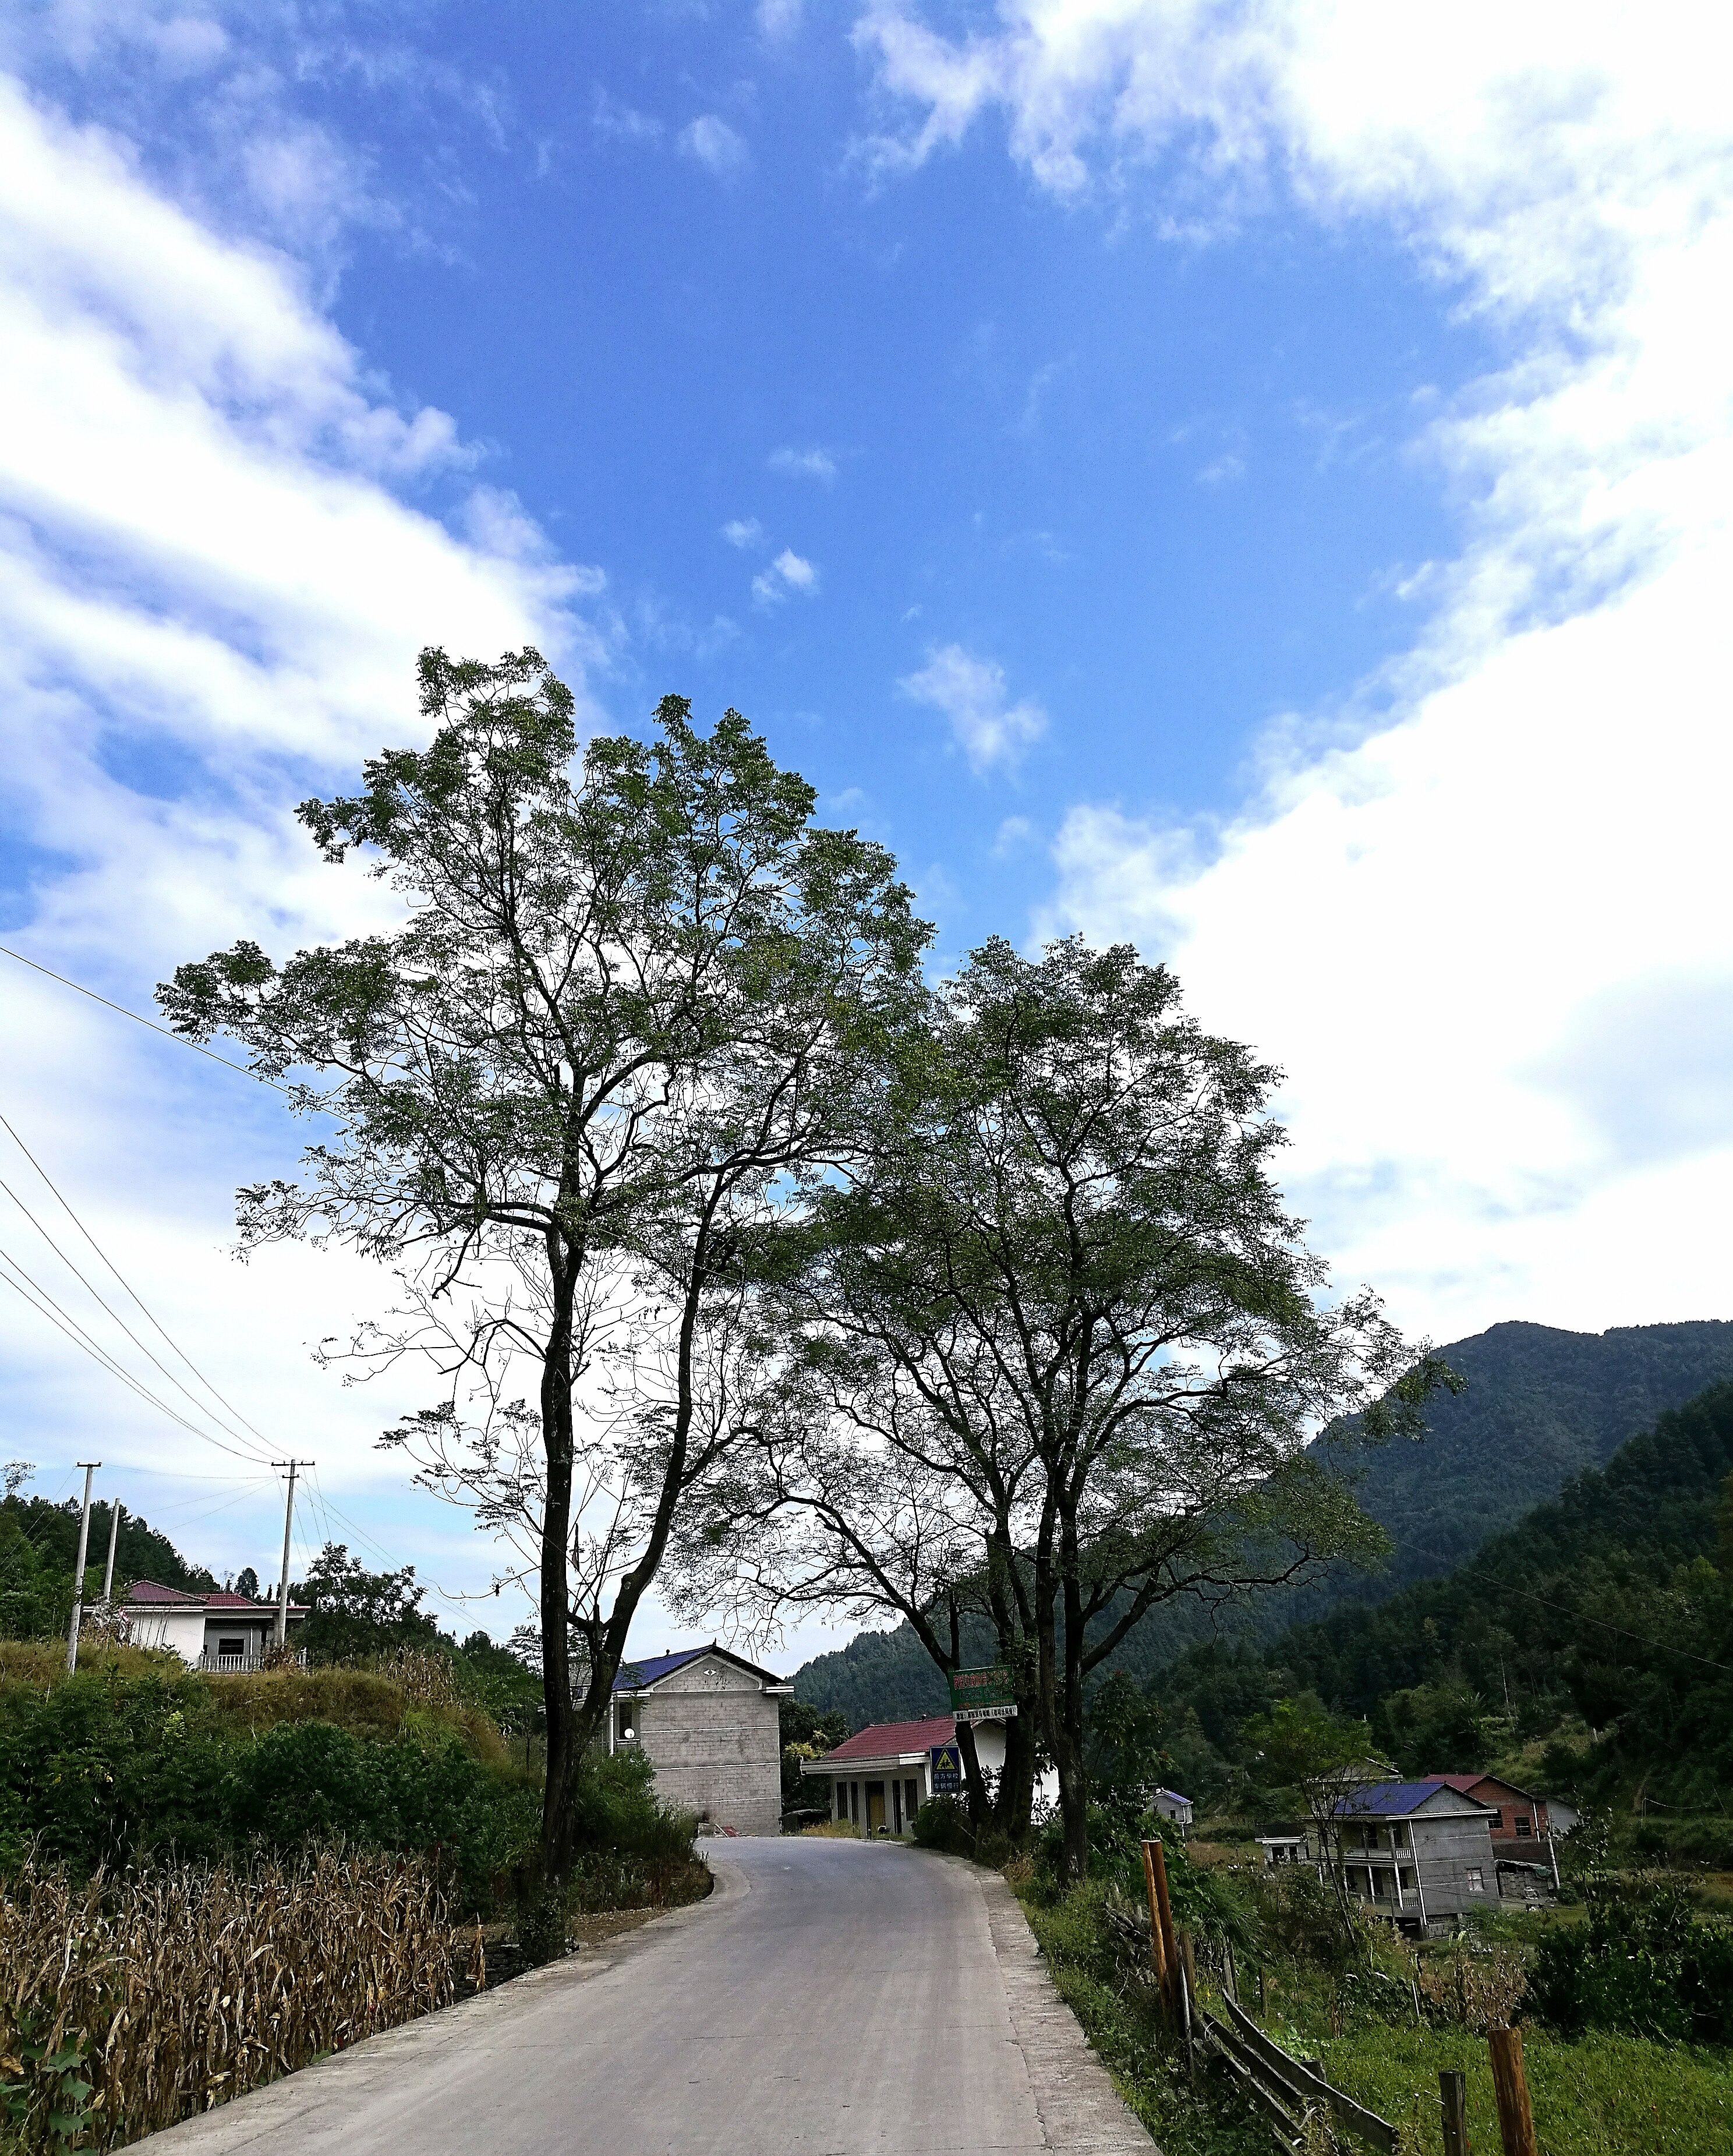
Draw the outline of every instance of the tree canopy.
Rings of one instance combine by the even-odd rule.
[[[701,732],[683,698],[663,699],[650,739],[594,737],[577,753],[572,696],[533,650],[486,665],[427,651],[419,667],[428,747],[388,751],[367,766],[360,794],[303,803],[300,816],[331,864],[357,849],[406,908],[402,927],[274,963],[250,940],[182,968],[160,997],[176,1028],[195,1038],[225,1030],[327,1131],[305,1154],[305,1178],[244,1188],[238,1207],[244,1249],[288,1235],[345,1242],[394,1268],[400,1306],[363,1329],[353,1350],[367,1363],[421,1354],[440,1373],[441,1397],[392,1432],[432,1486],[475,1506],[481,1524],[515,1540],[539,1600],[549,1754],[542,1861],[551,1879],[569,1866],[578,1760],[604,1715],[632,1619],[659,1568],[679,1507],[733,1443],[756,1369],[750,1313],[755,1245],[855,1143],[888,1043],[918,1008],[923,929],[882,848],[813,824],[813,790],[777,765],[736,711]]]

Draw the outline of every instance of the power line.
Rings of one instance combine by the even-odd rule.
[[[1690,1660],[1728,1674],[1733,1674],[1733,1666],[1677,1647],[1597,1617],[1586,1611],[1519,1588],[1483,1572],[1477,1575],[1486,1584],[1577,1621],[1585,1621],[1643,1645],[1657,1653],[1669,1654]]]
[[[296,1091],[245,1066],[237,1065],[187,1037],[161,1025],[7,947],[0,945],[0,955],[5,955],[165,1038],[188,1048],[229,1069],[283,1093],[286,1097],[300,1098]]]
[[[95,1239],[90,1231],[3,1113],[0,1113],[0,1122],[105,1266],[163,1341],[213,1398],[262,1443],[269,1444],[262,1434],[213,1383],[171,1337]]]
[[[255,1455],[226,1445],[159,1399],[105,1350],[85,1330],[11,1255],[0,1247],[0,1266],[9,1267],[11,1271],[0,1270],[0,1278],[107,1371],[153,1407],[192,1435],[254,1466],[261,1464]]]
[[[195,1397],[187,1389],[138,1337],[67,1255],[49,1232],[3,1178],[0,1178],[0,1190],[3,1190],[10,1198],[54,1253],[98,1304],[153,1366],[187,1401],[196,1413],[204,1415],[213,1420],[232,1437],[236,1438],[244,1447],[246,1443],[238,1432],[212,1414],[211,1410]],[[249,1450],[237,1452],[236,1456],[245,1457],[255,1457]],[[187,1429],[195,1429],[196,1425],[187,1424]],[[234,1447],[223,1447],[224,1450],[233,1451]],[[202,1435],[208,1435],[201,1430],[197,1433]],[[38,1293],[47,1292],[38,1286]],[[214,1444],[219,1441],[214,1439],[209,1439]]]

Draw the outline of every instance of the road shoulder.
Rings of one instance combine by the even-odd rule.
[[[1069,2156],[1131,2156],[1156,2149],[1152,2138],[1116,2091],[1106,2067],[1089,2045],[1074,2014],[1060,1998],[1015,1894],[1000,1874],[972,1866],[985,1903],[992,1941],[1004,1987],[1013,2037],[1023,2057],[1047,2148]]]

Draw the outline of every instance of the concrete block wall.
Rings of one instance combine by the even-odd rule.
[[[663,1801],[708,1817],[715,1825],[749,1835],[777,1835],[781,1825],[781,1754],[778,1702],[761,1691],[755,1680],[718,1660],[706,1658],[674,1672],[640,1700],[639,1738],[655,1769],[655,1791]]]
[[[1485,1817],[1443,1816],[1416,1818],[1413,1823],[1419,1877],[1429,1918],[1460,1913],[1474,1908],[1496,1907],[1499,1898],[1489,1826]],[[1468,1872],[1470,1866],[1479,1869],[1484,1891],[1477,1895],[1469,1891]]]

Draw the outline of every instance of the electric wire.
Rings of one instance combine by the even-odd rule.
[[[213,1421],[231,1437],[237,1440],[242,1450],[232,1445],[224,1445],[222,1449],[234,1453],[235,1456],[259,1460],[263,1457],[252,1450],[239,1431],[223,1422],[192,1394],[137,1336],[88,1280],[3,1178],[0,1178],[0,1188],[10,1198],[54,1253],[101,1308],[113,1321],[165,1379],[181,1393],[195,1411]],[[185,1423],[182,1418],[184,1426],[216,1444],[220,1441],[208,1436],[208,1433],[193,1424]],[[45,1292],[38,1287],[38,1292]]]
[[[284,1085],[245,1066],[237,1065],[199,1044],[114,1002],[77,982],[7,947],[0,945],[0,954],[12,958],[168,1040],[188,1048],[226,1067],[292,1098],[299,1098],[295,1089]]]
[[[11,1270],[0,1271],[0,1278],[110,1374],[182,1429],[254,1466],[263,1464],[256,1455],[225,1445],[155,1395],[146,1386],[100,1347],[13,1256],[0,1247],[0,1265]]]
[[[1647,1646],[1654,1652],[1686,1658],[1725,1673],[1733,1674],[1733,1666],[1674,1645],[1534,1593],[1517,1588],[1483,1572],[1475,1575],[1485,1584],[1555,1611],[1577,1622],[1585,1621]]]
[[[95,1238],[82,1219],[49,1176],[3,1112],[0,1112],[0,1127],[3,1127],[82,1235],[164,1342],[213,1397],[261,1444],[269,1444],[264,1435],[203,1373],[151,1312]]]

